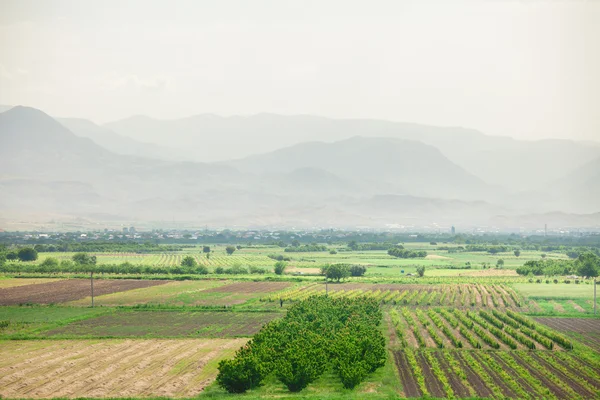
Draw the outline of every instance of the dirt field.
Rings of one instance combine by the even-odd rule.
[[[46,398],[65,397],[69,398],[86,397],[191,397],[196,395],[216,377],[218,360],[232,356],[235,350],[245,343],[246,339],[186,339],[182,340],[116,340],[94,341],[83,340],[69,341],[10,341],[0,345],[0,395],[5,398]]]
[[[238,282],[206,290],[205,293],[267,293],[281,290],[287,288],[291,284],[288,282]]]
[[[580,318],[552,318],[546,317],[544,318],[534,318],[539,322],[545,324],[551,328],[576,338],[584,344],[593,348],[598,351],[600,351],[600,319]]]
[[[223,338],[232,337],[249,337],[255,334],[264,324],[283,315],[282,313],[232,312],[182,312],[160,311],[123,311],[88,319],[77,321],[64,326],[41,333],[44,337],[60,336],[62,335],[92,337],[197,337]]]
[[[38,304],[61,303],[76,300],[90,296],[90,281],[86,279],[71,279],[52,282],[27,285],[0,289],[0,305],[15,305],[31,303]],[[168,281],[119,280],[94,280],[94,294],[98,296],[106,294],[159,285],[167,283]]]

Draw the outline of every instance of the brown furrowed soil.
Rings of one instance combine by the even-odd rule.
[[[288,282],[240,282],[238,283],[234,283],[228,284],[218,287],[206,290],[205,293],[267,293],[281,290],[287,288],[291,284]]]
[[[233,352],[245,343],[246,339],[185,339],[181,340],[116,340],[94,341],[85,340],[61,341],[10,341],[0,346],[0,395],[5,398],[46,398],[63,397],[67,398],[88,397],[194,397],[216,377],[216,365],[220,359],[231,356]]]
[[[464,385],[460,378],[452,371],[446,360],[439,351],[434,354],[443,371],[444,370],[453,391],[457,397],[462,398],[470,397],[470,393],[468,388]]]
[[[584,344],[600,352],[600,319],[582,318],[558,318],[544,317],[542,318],[535,318],[535,320],[547,326],[560,332],[574,337]]]
[[[445,397],[445,392],[441,383],[434,373],[428,362],[423,354],[416,354],[416,357],[423,372],[427,389],[432,396],[437,398],[441,398]]]
[[[66,325],[41,333],[42,336],[93,337],[195,337],[223,338],[232,337],[249,337],[258,332],[263,325],[276,318],[283,316],[282,313],[203,312],[141,311],[127,311],[114,313],[84,320],[76,321]]]
[[[15,305],[31,303],[40,304],[61,303],[76,300],[90,296],[91,290],[90,280],[84,279],[70,279],[52,282],[27,285],[0,289],[0,305]],[[127,280],[116,280],[94,279],[94,295],[96,296],[152,286],[165,284],[169,281]]]
[[[409,364],[404,353],[402,351],[398,351],[393,353],[396,366],[399,372],[400,377],[405,397],[411,398],[416,397],[420,397],[423,395],[420,391],[416,380]]]

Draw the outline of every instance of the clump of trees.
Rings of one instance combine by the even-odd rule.
[[[334,280],[338,282],[350,276],[350,266],[347,264],[332,264],[330,265],[325,265],[321,267],[321,275],[323,275],[329,280]]]
[[[386,242],[378,243],[358,243],[355,241],[350,241],[347,246],[350,250],[357,251],[370,251],[383,250],[387,250],[397,245],[393,243]]]
[[[288,256],[286,256],[278,254],[269,254],[268,257],[274,260],[279,261],[291,261],[291,258]]]
[[[284,318],[271,322],[263,327],[248,344],[237,351],[233,359],[220,361],[217,383],[230,393],[242,393],[259,386],[269,376],[274,376],[292,392],[300,391],[316,380],[330,367],[335,372],[345,388],[353,389],[371,373],[386,363],[385,340],[379,327],[382,317],[377,301],[365,298],[351,299],[314,296],[291,307]]]
[[[516,271],[519,275],[532,275],[539,276],[543,275],[548,276],[556,276],[569,275],[575,273],[574,262],[569,260],[531,260],[524,263],[524,265],[517,268]]]
[[[313,244],[304,244],[306,245],[301,245],[289,247],[287,247],[283,250],[286,252],[319,252],[326,251],[328,250],[327,246],[323,245]]]
[[[427,252],[422,250],[420,251],[408,250],[401,247],[395,247],[388,250],[388,255],[398,258],[420,258],[425,257],[427,256]]]

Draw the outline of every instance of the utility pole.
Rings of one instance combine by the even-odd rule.
[[[93,276],[93,271],[90,272],[91,288],[91,303],[92,309],[94,306],[94,293]]]

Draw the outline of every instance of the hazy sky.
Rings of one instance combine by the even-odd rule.
[[[140,113],[158,118],[174,118],[207,112],[225,115],[265,112],[288,114],[314,114],[341,118],[364,117],[431,124],[473,127],[488,133],[532,139],[550,137],[600,140],[600,1],[347,1],[258,1],[106,1],[50,1],[0,0],[0,104],[23,104],[40,108],[52,115],[82,117],[102,123]]]

